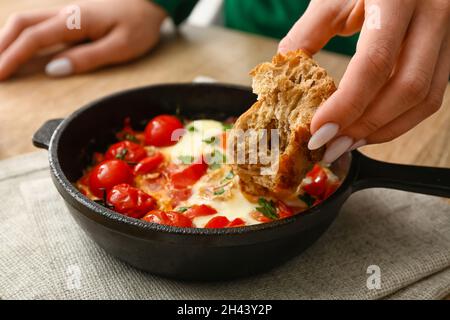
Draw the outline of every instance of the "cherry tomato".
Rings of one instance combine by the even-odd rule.
[[[328,184],[325,192],[323,196],[323,199],[326,199],[334,193],[338,188],[340,184],[337,182],[329,184]]]
[[[293,209],[286,205],[285,203],[281,201],[277,201],[277,212],[280,218],[286,218],[292,216],[294,213]]]
[[[91,172],[87,172],[79,179],[79,183],[81,183],[83,185],[87,186],[89,185],[90,173]]]
[[[208,221],[205,226],[205,228],[224,228],[229,225],[230,222],[229,219],[223,216],[216,216]]]
[[[105,160],[93,168],[89,176],[89,186],[92,193],[96,196],[101,198],[103,195],[103,190],[108,191],[116,185],[123,183],[131,184],[133,181],[133,175],[131,170],[127,163],[121,160]]]
[[[237,218],[235,219],[229,223],[227,227],[232,227],[245,226],[245,221],[239,218]]]
[[[327,175],[323,168],[316,164],[311,171],[306,174],[306,178],[310,181],[302,186],[305,192],[315,197],[322,197],[326,190],[327,186]]]
[[[178,142],[172,140],[172,134],[175,130],[184,128],[183,124],[180,121],[177,117],[169,115],[160,115],[150,120],[145,129],[145,142],[147,145],[151,145],[159,147],[170,146],[175,144]]]
[[[147,153],[145,149],[140,145],[136,143],[128,141],[121,141],[110,146],[105,155],[105,159],[110,160],[114,159],[118,159],[123,160],[129,162],[138,162],[146,157]]]
[[[113,206],[114,210],[127,216],[135,218],[140,218],[150,211],[156,207],[156,200],[151,196],[145,193],[139,189],[133,187],[128,184],[120,184],[115,186],[108,192],[107,197],[107,202]]]
[[[251,217],[257,221],[264,223],[270,222],[273,221],[273,220],[265,216],[260,212],[256,210],[255,210],[250,213]]]
[[[147,157],[141,160],[134,168],[134,174],[136,175],[140,175],[149,173],[153,171],[163,162],[164,158],[164,157],[161,152],[156,152],[153,156]]]
[[[230,222],[231,221],[227,218],[223,216],[217,216],[209,220],[205,226],[205,228],[224,228],[233,227],[244,226],[246,222],[239,218],[237,218]]]
[[[173,172],[170,177],[172,184],[175,188],[185,188],[193,185],[207,172],[208,166],[203,160],[201,163],[196,163],[192,164],[185,168],[176,172]]]
[[[186,200],[190,198],[192,194],[192,192],[191,188],[184,188],[180,189],[170,188],[169,193],[169,194],[171,198],[171,205],[174,207],[178,206],[181,202]]]
[[[151,211],[142,218],[142,220],[149,222],[179,227],[192,227],[192,221],[186,217],[182,214],[177,212],[165,212],[158,210]]]
[[[195,218],[195,217],[211,215],[217,213],[217,210],[207,205],[201,204],[203,205],[194,205],[187,209],[184,213],[185,216],[191,219]]]

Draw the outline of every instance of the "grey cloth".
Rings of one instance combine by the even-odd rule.
[[[450,206],[447,200],[422,195],[382,189],[367,190],[354,194],[344,206],[338,218],[320,240],[302,255],[267,273],[236,281],[209,283],[180,282],[162,278],[137,270],[107,254],[85,235],[72,218],[52,183],[49,174],[46,152],[40,152],[5,160],[0,163],[0,299],[245,299],[373,299],[377,298],[406,299],[438,299],[450,294]],[[367,289],[368,276],[367,269],[371,264],[380,267],[381,289]]]

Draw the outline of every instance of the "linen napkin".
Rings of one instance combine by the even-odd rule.
[[[337,219],[326,233],[307,251],[281,266],[266,273],[234,281],[203,283],[174,281],[143,272],[110,256],[87,237],[74,221],[51,181],[46,152],[38,152],[0,161],[0,299],[381,299],[441,299],[450,293],[450,204],[444,199],[416,194],[382,189],[375,189],[358,192],[347,201]]]

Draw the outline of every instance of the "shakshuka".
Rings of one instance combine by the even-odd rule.
[[[340,183],[338,179],[327,167],[317,164],[312,168],[303,180],[299,194],[293,202],[283,201],[279,199],[246,195],[239,189],[239,178],[225,161],[227,132],[232,128],[233,119],[223,122],[212,120],[199,120],[184,122],[174,115],[159,115],[149,121],[144,131],[137,131],[131,127],[129,119],[125,119],[124,129],[116,133],[117,142],[113,143],[105,152],[95,152],[92,156],[92,165],[85,169],[84,175],[76,182],[77,188],[87,197],[123,215],[150,222],[180,227],[219,228],[238,227],[269,222],[297,214],[324,200],[336,190]],[[205,155],[209,156],[209,161],[205,161]],[[174,140],[174,136],[180,137]]]

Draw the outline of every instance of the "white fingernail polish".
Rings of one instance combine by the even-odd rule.
[[[328,146],[323,158],[323,161],[328,164],[333,162],[337,159],[349,149],[353,144],[353,139],[347,136],[343,136],[338,138],[334,141]]]
[[[73,65],[71,61],[67,58],[61,58],[56,60],[52,61],[46,65],[45,71],[47,75],[54,77],[58,77],[65,76],[69,75],[73,73]]]
[[[323,146],[327,143],[334,137],[335,137],[339,130],[339,125],[335,123],[326,123],[316,131],[312,137],[310,139],[308,144],[308,148],[311,150],[315,150]]]
[[[362,140],[359,140],[350,147],[348,151],[352,151],[361,147],[367,144],[367,141],[364,139],[360,139]]]

